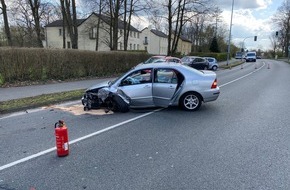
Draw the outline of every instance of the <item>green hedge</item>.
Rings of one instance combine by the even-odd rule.
[[[124,52],[118,51],[112,52],[99,52],[75,50],[32,48],[0,48],[0,85],[7,83],[12,83],[20,81],[35,81],[58,80],[62,80],[86,77],[98,77],[111,76],[125,72],[139,63],[146,60],[150,55],[143,52]]]

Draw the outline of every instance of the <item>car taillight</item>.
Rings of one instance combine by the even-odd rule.
[[[212,84],[211,89],[213,89],[217,88],[217,80],[216,78]]]

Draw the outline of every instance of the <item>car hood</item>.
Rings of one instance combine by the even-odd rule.
[[[112,80],[107,80],[109,81],[105,81],[97,84],[90,87],[85,91],[87,91],[91,90],[96,89],[107,87],[109,87],[109,82]]]

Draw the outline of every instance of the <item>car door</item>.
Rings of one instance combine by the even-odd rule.
[[[176,72],[178,72],[173,69],[165,68],[159,68],[154,70],[154,80],[152,89],[153,99],[155,106],[167,107],[170,103],[172,98],[175,94],[178,82],[178,80]]]
[[[196,58],[194,61],[197,68],[198,69],[203,69],[205,64],[204,65],[205,60],[201,58]]]
[[[135,71],[126,76],[121,82],[119,86],[119,90],[123,92],[124,94],[130,98],[130,106],[133,107],[143,107],[154,106],[152,95],[152,74],[151,69],[143,69],[141,70]]]

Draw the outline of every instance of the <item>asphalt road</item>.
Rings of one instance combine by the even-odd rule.
[[[47,189],[125,189],[165,189],[219,189],[223,190],[244,189],[290,189],[290,120],[289,116],[290,108],[289,94],[290,90],[290,65],[282,62],[269,60],[260,60],[256,63],[245,63],[242,68],[236,67],[230,70],[217,70],[218,82],[221,89],[221,94],[217,101],[203,104],[198,112],[186,112],[174,107],[160,110],[149,109],[133,110],[128,113],[106,114],[103,110],[86,113],[82,112],[80,105],[62,105],[27,111],[29,112],[3,116],[0,119],[0,189],[34,189],[38,190]],[[65,120],[69,129],[70,147],[70,153],[67,157],[57,158],[55,150],[54,123],[59,119]]]

